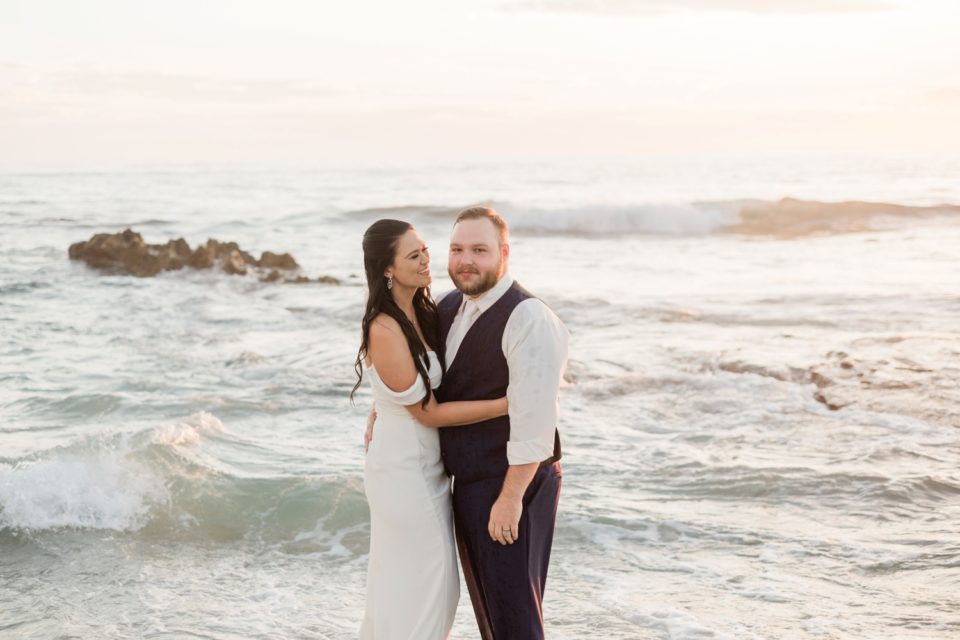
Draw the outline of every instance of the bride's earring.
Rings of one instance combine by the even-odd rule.
[[[393,288],[393,276],[391,275],[392,276],[388,276],[387,283],[387,289],[390,290]]]

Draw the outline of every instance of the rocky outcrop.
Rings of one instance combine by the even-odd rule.
[[[833,202],[810,201],[793,198],[784,198],[776,202],[754,200],[744,201],[739,212],[739,222],[728,227],[726,231],[739,234],[767,236],[782,239],[789,239],[813,235],[869,231],[874,228],[874,223],[884,218],[915,218],[941,216],[954,216],[960,214],[960,205],[942,204],[927,206],[910,206],[891,203],[855,201]]]
[[[268,251],[263,252],[259,259],[244,251],[234,242],[223,242],[213,239],[193,250],[183,238],[169,241],[165,244],[147,244],[139,233],[127,229],[119,233],[103,233],[94,235],[90,240],[76,243],[69,247],[69,258],[76,260],[82,260],[92,267],[112,273],[124,273],[141,277],[149,277],[165,271],[179,270],[188,267],[195,269],[208,269],[217,268],[230,275],[242,275],[255,274],[264,282],[291,282],[295,283],[318,282],[329,284],[339,284],[338,280],[330,276],[322,276],[314,281],[299,273],[299,265],[289,253],[278,254]]]

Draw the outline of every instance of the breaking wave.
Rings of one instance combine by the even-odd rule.
[[[628,234],[674,236],[706,235],[720,233],[787,238],[813,235],[870,231],[881,221],[901,220],[960,215],[960,205],[947,204],[924,206],[912,206],[892,203],[855,201],[830,202],[784,198],[777,201],[749,199],[707,202],[616,204],[587,204],[565,207],[544,207],[505,201],[490,201],[477,203],[495,208],[506,218],[514,232],[532,235],[612,236]],[[393,217],[407,219],[416,224],[452,221],[461,207],[426,205],[401,205],[397,206],[347,212],[346,217],[374,220],[378,217]]]
[[[88,439],[0,465],[0,533],[16,535],[58,529],[86,529],[131,532],[162,537],[228,540],[253,537],[296,544],[326,534],[365,529],[368,515],[360,477],[315,476],[247,477],[221,462],[205,448],[209,444],[229,445],[237,441],[214,415],[202,412],[175,423],[131,434],[121,434]]]

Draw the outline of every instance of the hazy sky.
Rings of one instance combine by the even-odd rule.
[[[960,5],[952,0],[529,0],[433,0],[325,2],[321,0],[167,0],[160,2],[125,0],[0,0],[0,162],[6,164],[194,161],[335,161],[607,156],[730,152],[957,153],[960,149]]]

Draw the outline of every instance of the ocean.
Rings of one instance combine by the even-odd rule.
[[[510,273],[554,309],[571,331],[570,361],[561,395],[564,483],[544,607],[548,637],[555,639],[951,638],[960,636],[960,208],[960,157],[718,157],[714,156],[421,165],[314,166],[184,165],[0,170],[0,639],[182,638],[353,638],[362,615],[370,521],[362,486],[364,420],[371,398],[367,382],[350,405],[364,296],[360,240],[365,227],[382,216],[412,221],[433,251],[434,293],[449,290],[445,248],[455,211],[472,203],[492,203],[512,225]],[[286,284],[189,268],[144,278],[100,272],[67,257],[70,244],[129,227],[149,242],[231,240],[250,252],[291,252],[307,276],[333,276],[340,284]],[[478,638],[465,587],[452,638]]]

